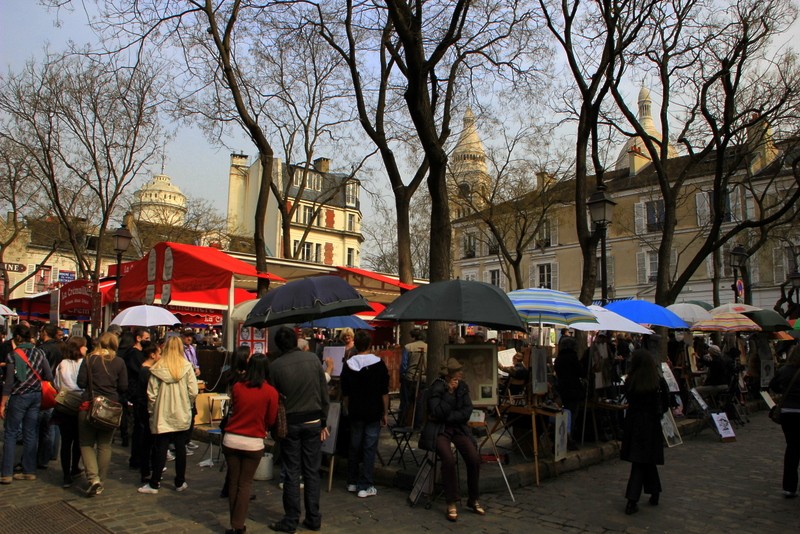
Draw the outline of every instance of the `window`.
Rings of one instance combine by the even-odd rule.
[[[298,260],[307,261],[313,261],[312,253],[312,249],[313,245],[308,242],[304,242],[301,246],[299,241],[295,239],[294,244],[295,255]]]
[[[348,214],[347,219],[347,230],[351,232],[355,232],[356,231],[355,226],[356,226],[355,221],[355,214]]]
[[[607,283],[609,287],[614,286],[614,265],[613,258],[610,253],[607,254],[606,265]],[[596,258],[596,287],[601,288],[602,286],[601,257],[598,255]]]
[[[314,219],[314,211],[313,207],[309,206],[303,206],[303,224],[308,225],[312,224]]]
[[[656,282],[659,265],[658,254],[658,250],[642,250],[636,254],[637,268],[637,280],[638,284],[650,284]],[[677,249],[672,248],[670,252],[669,264],[670,268],[670,277],[674,276],[678,266],[678,260]]]
[[[473,258],[476,256],[477,242],[475,234],[465,234],[463,240],[463,258]]]
[[[487,249],[488,255],[497,255],[500,249],[499,244],[496,237],[492,233],[487,240]]]
[[[320,175],[310,172],[306,176],[306,189],[317,191],[321,191],[322,179]],[[299,169],[295,171],[293,178],[293,186],[297,188],[301,187],[303,183],[304,174],[303,170]]]
[[[551,237],[551,224],[549,219],[543,220],[538,232],[537,239],[536,243],[538,247],[543,248],[551,246],[552,242]]]
[[[355,267],[355,249],[353,248],[347,248],[346,266],[351,267]]]
[[[35,271],[37,271],[35,275],[30,278],[26,281],[25,288],[25,293],[39,293],[49,290],[53,280],[53,270],[51,266],[44,265],[28,264],[28,273]]]
[[[772,258],[773,256],[773,283],[777,285],[781,284],[787,280],[789,275],[798,269],[798,257],[793,246],[780,246],[773,249]],[[757,264],[752,258],[748,266]]]
[[[490,275],[490,284],[496,286],[500,287],[501,285],[501,273],[499,269],[492,269],[489,271]]]
[[[732,191],[727,191],[723,192],[722,207],[724,211],[722,215],[721,222],[725,223],[732,222],[734,219],[739,220],[741,217],[741,212],[739,187],[734,187]],[[699,227],[705,227],[711,223],[714,213],[714,205],[713,192],[699,192],[696,196],[697,223]]]
[[[538,281],[537,285],[541,288],[552,288],[552,266],[549,264],[540,264],[537,269],[538,275]]]
[[[647,232],[657,232],[663,230],[664,216],[664,200],[653,200],[645,203],[646,209]]]
[[[347,206],[352,207],[357,207],[358,205],[359,183],[355,181],[351,181],[346,184],[345,197],[345,201]]]
[[[478,276],[476,271],[464,271],[466,272],[462,272],[462,274],[461,278],[466,281],[476,281],[478,280]]]

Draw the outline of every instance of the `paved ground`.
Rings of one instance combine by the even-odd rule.
[[[474,532],[631,532],[686,532],[690,533],[737,532],[769,533],[797,532],[800,499],[785,500],[779,490],[784,440],[779,428],[769,421],[764,411],[752,415],[752,423],[737,430],[737,442],[721,444],[711,430],[705,429],[696,438],[685,437],[683,445],[667,450],[667,464],[660,470],[665,490],[660,507],[652,507],[643,502],[639,514],[625,516],[623,495],[629,464],[613,460],[543,481],[542,485],[514,489],[516,504],[504,490],[485,494],[482,499],[489,513],[483,518],[462,509],[458,524],[446,522],[443,502],[437,501],[429,511],[422,506],[411,508],[406,503],[407,491],[381,486],[376,497],[360,500],[344,490],[342,477],[337,474],[332,492],[322,494],[324,532],[434,532],[467,530]],[[136,494],[138,474],[126,469],[127,458],[121,448],[115,450],[112,480],[107,481],[105,493],[93,499],[84,498],[79,490],[60,488],[60,470],[55,462],[33,482],[16,481],[10,486],[0,486],[0,533],[59,532],[59,517],[64,521],[90,520],[115,533],[154,532],[186,533],[223,532],[227,525],[227,502],[217,496],[223,478],[218,469],[197,467],[204,446],[190,459],[187,492],[177,493],[166,483],[158,496]],[[267,523],[281,518],[281,495],[275,481],[256,482],[257,500],[251,504],[247,532],[268,533]],[[35,524],[45,510],[52,515],[41,530]],[[488,478],[498,467],[486,464],[483,471]],[[87,523],[70,531],[89,532]],[[24,515],[32,520],[19,522]],[[171,482],[169,471],[164,480]]]

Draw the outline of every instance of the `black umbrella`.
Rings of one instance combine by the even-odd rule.
[[[742,313],[761,327],[763,332],[772,332],[790,330],[793,328],[792,327],[783,316],[773,310],[767,309],[762,310],[745,312]]]
[[[499,287],[482,282],[461,280],[449,280],[422,285],[400,296],[375,318],[378,320],[415,321],[448,321],[477,324],[501,330],[516,330],[525,332],[526,328],[513,304],[508,297]]]
[[[270,291],[256,304],[248,315],[244,326],[264,327],[281,324],[303,322],[326,317],[349,315],[359,312],[372,310],[366,300],[362,297],[343,279],[336,276],[326,275],[296,280]]]

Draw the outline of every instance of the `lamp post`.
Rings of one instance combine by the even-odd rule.
[[[606,245],[607,229],[612,219],[613,209],[616,204],[607,192],[604,184],[600,184],[595,192],[591,194],[587,202],[591,218],[596,228],[600,232],[601,250],[600,264],[601,270],[601,302],[604,307],[608,302],[607,258],[607,250]]]
[[[738,276],[740,272],[744,267],[747,259],[747,254],[745,249],[741,244],[737,244],[730,253],[729,264],[733,271],[733,277],[734,279],[731,287],[734,293],[734,303],[739,303],[738,299],[739,293],[737,285],[738,283]]]
[[[115,230],[113,234],[114,244],[114,250],[116,254],[116,269],[115,286],[114,315],[119,311],[119,288],[121,277],[121,271],[122,255],[126,252],[130,245],[133,236],[123,223],[119,228]]]

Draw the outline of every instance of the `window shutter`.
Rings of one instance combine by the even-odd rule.
[[[636,253],[637,276],[637,283],[642,285],[647,283],[647,268],[646,264],[647,260],[647,256],[645,251],[640,251]]]
[[[528,287],[531,288],[537,287],[536,283],[536,279],[537,267],[535,263],[531,262],[529,265],[529,280]]]
[[[735,186],[730,191],[730,201],[731,217],[732,221],[739,222],[743,221],[742,206],[741,198],[742,186]]]
[[[559,244],[558,237],[558,217],[550,217],[550,234],[551,246],[555,246]]]
[[[745,217],[749,220],[756,219],[756,210],[755,199],[751,191],[745,190],[744,196],[745,198]]]
[[[757,251],[750,259],[748,263],[751,284],[759,283],[760,278],[760,266],[759,255]]]
[[[507,292],[508,290],[508,282],[509,282],[508,278],[501,268],[500,273],[500,288],[504,291],[502,292]]]
[[[785,265],[785,258],[784,249],[781,247],[777,247],[773,249],[773,284],[778,285],[784,282],[786,278]]]
[[[551,266],[551,289],[558,290],[559,288],[558,265],[558,263],[554,262],[550,264]]]
[[[615,286],[615,281],[614,272],[615,274],[614,265],[614,260],[613,256],[609,255],[607,257],[607,281],[609,286]]]
[[[483,272],[483,282],[488,283],[492,282],[491,281],[490,275],[490,271],[487,269],[486,268]]]
[[[55,267],[53,267],[51,271],[51,275],[50,284],[54,284],[59,282],[59,268]]]
[[[635,234],[640,235],[645,234],[645,222],[646,218],[645,209],[645,205],[643,202],[639,202],[634,205],[634,228]]]
[[[36,274],[33,275],[26,281],[25,286],[25,293],[35,293],[35,288]],[[36,269],[36,264],[27,264],[27,274],[34,273]]]
[[[713,256],[713,254],[709,254],[706,258],[705,262],[706,264],[707,274],[709,279],[713,278],[714,273]]]
[[[695,198],[696,202],[697,222],[698,227],[703,228],[709,224],[710,220],[710,209],[709,196],[707,192],[698,192]]]

